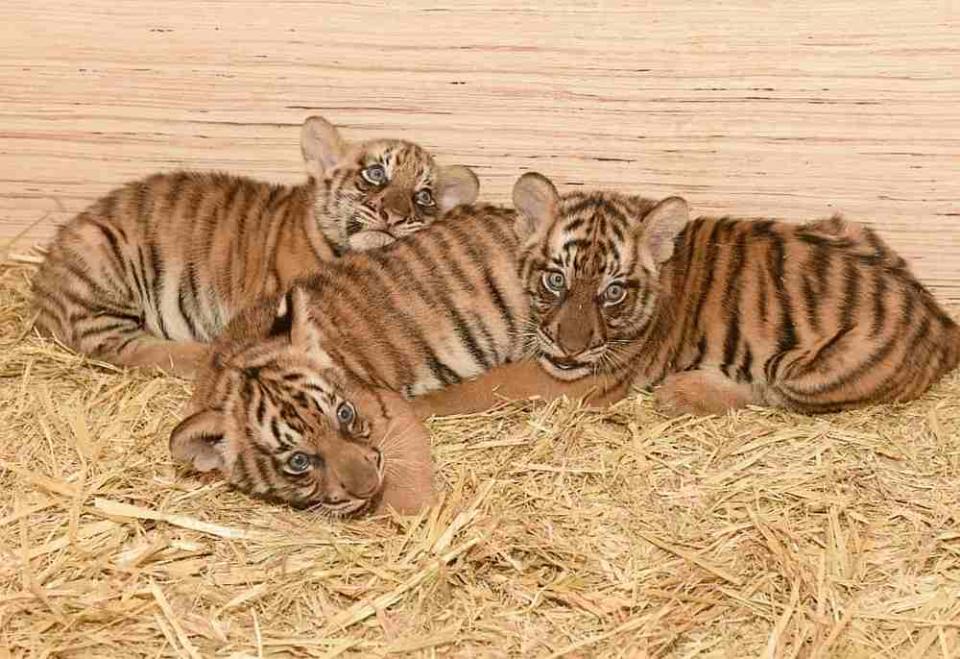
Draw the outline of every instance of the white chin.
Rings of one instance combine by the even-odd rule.
[[[546,357],[541,355],[539,361],[543,369],[550,375],[558,380],[569,381],[577,380],[590,374],[591,370],[590,365],[578,365],[572,368],[561,368]]]
[[[351,250],[358,251],[365,251],[380,248],[395,241],[393,236],[385,232],[379,231],[368,230],[366,231],[361,231],[349,237],[348,243]]]

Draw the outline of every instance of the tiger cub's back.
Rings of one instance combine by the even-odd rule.
[[[312,312],[327,350],[356,375],[370,383],[413,396],[470,378],[522,356],[529,330],[529,300],[516,272],[518,243],[513,227],[516,215],[510,210],[488,206],[459,207],[429,228],[378,251],[346,255],[305,281],[311,293]]]
[[[306,234],[287,243],[301,246],[278,263],[276,245],[289,232],[303,232],[302,224],[282,221],[309,213],[311,196],[306,186],[280,186],[223,174],[181,172],[154,175],[114,190],[60,229],[33,283],[40,328],[81,351],[96,354],[110,348],[118,351],[125,340],[144,330],[159,338],[176,341],[210,340],[240,303],[275,289],[281,269],[301,266],[307,271],[316,261]]]

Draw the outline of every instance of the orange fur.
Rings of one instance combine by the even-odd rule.
[[[690,221],[685,201],[673,197],[642,213],[631,212],[619,194],[595,193],[589,201],[573,204],[550,188],[527,212],[540,240],[523,266],[528,282],[541,278],[540,288],[528,287],[542,318],[536,333],[541,364],[555,377],[573,381],[585,374],[604,375],[620,388],[656,386],[661,407],[675,413],[707,413],[753,404],[776,406],[808,413],[831,412],[874,403],[912,400],[960,362],[960,330],[909,270],[905,262],[870,229],[835,218],[805,224],[709,218]]]
[[[466,167],[437,167],[431,156],[415,144],[394,140],[377,140],[356,145],[344,143],[334,127],[316,116],[305,121],[301,144],[310,178],[304,185],[286,187],[223,174],[181,172],[159,174],[131,183],[107,195],[60,229],[34,281],[38,328],[76,350],[124,366],[158,366],[190,376],[206,343],[219,333],[235,312],[261,298],[286,289],[296,278],[310,274],[341,251],[379,247],[431,223],[441,212],[476,199],[477,180]]]

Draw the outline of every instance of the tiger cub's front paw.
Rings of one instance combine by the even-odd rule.
[[[657,409],[668,416],[679,416],[685,414],[700,416],[725,413],[729,410],[746,406],[750,401],[750,392],[748,387],[734,382],[717,373],[702,371],[688,371],[669,375],[655,391],[654,398]]]

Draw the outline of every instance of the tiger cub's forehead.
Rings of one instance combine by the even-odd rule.
[[[416,144],[401,140],[384,139],[363,143],[361,161],[362,165],[380,164],[384,166],[389,178],[393,180],[401,179],[420,185],[428,185],[434,183],[435,173],[435,163],[431,155],[421,147]]]
[[[556,219],[548,236],[549,252],[554,265],[575,271],[582,276],[622,275],[632,269],[636,256],[636,229],[650,203],[643,199],[612,192],[599,192],[583,193],[575,192],[562,196],[556,214]]]
[[[299,369],[280,369],[275,372],[260,372],[249,388],[247,396],[252,398],[259,408],[265,408],[283,416],[296,417],[306,422],[315,417],[324,417],[332,415],[341,399],[336,384],[321,374]]]

